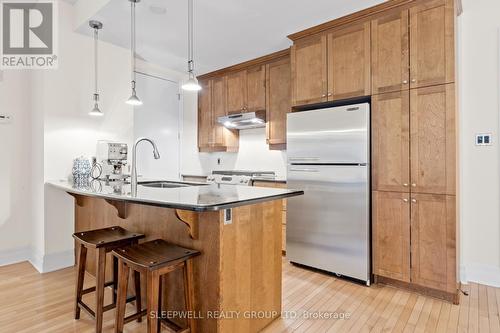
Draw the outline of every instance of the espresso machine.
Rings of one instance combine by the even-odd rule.
[[[130,175],[124,173],[128,155],[128,148],[127,144],[107,141],[98,141],[96,159],[97,164],[101,166],[102,170],[98,179],[109,181],[125,181]]]

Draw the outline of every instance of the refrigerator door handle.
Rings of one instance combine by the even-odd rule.
[[[291,169],[290,170],[290,171],[295,172],[319,172],[319,170],[318,169],[304,168],[299,169],[295,168]]]
[[[298,157],[296,158],[289,158],[289,161],[300,161],[304,160],[311,161],[315,161],[319,160],[319,157]]]

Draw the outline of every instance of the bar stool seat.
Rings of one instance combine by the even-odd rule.
[[[129,270],[131,269],[135,272],[139,272],[147,276],[147,309],[141,313],[144,315],[148,314],[148,332],[155,333],[159,332],[162,319],[154,315],[154,312],[161,313],[161,295],[162,291],[161,280],[161,276],[179,269],[183,269],[184,279],[184,299],[186,306],[186,311],[190,312],[194,310],[194,303],[192,258],[200,254],[199,251],[182,247],[172,244],[160,239],[155,240],[113,250],[114,257],[118,259],[119,273],[118,292],[115,331],[122,333],[124,324],[136,318],[132,316],[125,318],[125,296],[127,288]],[[188,332],[195,333],[194,322],[193,316],[187,316],[188,320],[188,328],[181,328],[169,320],[163,319],[169,327],[177,331]]]
[[[96,326],[95,331],[98,333],[102,332],[103,317],[103,313],[116,307],[118,280],[118,261],[113,257],[113,281],[105,282],[106,254],[119,247],[137,244],[139,240],[145,237],[145,235],[128,231],[118,226],[108,227],[109,228],[98,229],[74,233],[73,237],[78,244],[78,268],[75,292],[76,296],[75,303],[75,319],[79,319],[81,309],[83,309],[96,320]],[[86,266],[87,248],[92,248],[96,250],[96,283],[95,287],[83,289]],[[136,295],[127,299],[127,303],[136,300],[137,309],[141,309],[140,277],[138,273],[135,277],[135,289]],[[96,291],[96,300],[95,311],[91,310],[89,306],[83,302],[82,295]],[[104,306],[104,288],[108,286],[113,286],[113,300],[111,304]]]

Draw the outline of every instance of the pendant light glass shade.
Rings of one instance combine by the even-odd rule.
[[[104,114],[100,109],[98,103],[99,96],[98,94],[94,94],[94,106],[93,108],[89,113],[90,116],[95,116],[100,117],[98,116],[103,116]]]
[[[95,88],[93,96],[94,106],[92,110],[89,113],[90,116],[104,116],[103,112],[99,108],[98,77],[98,34],[99,30],[103,28],[103,24],[101,22],[92,20],[93,21],[89,21],[89,25],[94,31],[94,82]]]
[[[134,106],[139,106],[143,104],[141,100],[138,98],[135,87],[135,80],[133,80],[132,83],[132,94],[126,102],[128,104]]]
[[[189,79],[182,85],[182,89],[188,91],[198,91],[202,89],[203,88],[199,85],[198,81],[192,72],[189,72]]]
[[[135,7],[136,3],[140,2],[140,0],[129,0],[131,4],[131,74],[132,78],[131,82],[132,94],[126,102],[126,104],[134,106],[139,106],[143,104],[137,95],[136,88],[136,62],[135,58],[136,52],[136,26]]]
[[[193,57],[194,59],[193,52],[194,47],[193,34],[193,0],[188,0],[188,74],[189,76],[187,81],[182,85],[182,89],[188,91],[198,91],[202,89],[197,80],[194,74],[194,62]]]

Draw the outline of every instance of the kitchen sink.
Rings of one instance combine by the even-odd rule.
[[[193,184],[176,182],[166,181],[153,181],[149,182],[141,182],[137,185],[154,188],[176,188],[194,186],[198,186],[198,184]]]

